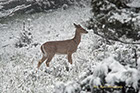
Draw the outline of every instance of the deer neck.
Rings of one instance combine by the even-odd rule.
[[[81,39],[81,35],[76,29],[76,31],[75,35],[73,39],[76,44],[78,45],[80,43]]]

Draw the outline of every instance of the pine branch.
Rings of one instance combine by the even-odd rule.
[[[96,32],[94,31],[95,34],[105,39],[109,42],[109,40],[116,41],[121,42],[119,43],[130,44],[140,44],[140,42],[131,42],[123,41],[115,37],[114,40],[112,37],[103,35],[98,33],[96,30]]]

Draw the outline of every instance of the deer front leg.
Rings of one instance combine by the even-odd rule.
[[[71,65],[72,63],[72,53],[68,53],[68,61]]]
[[[52,54],[48,54],[48,58],[46,62],[46,66],[49,67],[49,64],[53,57],[54,57],[55,53],[50,53]]]
[[[47,57],[43,55],[42,59],[38,62],[38,64],[37,68],[39,69],[40,65],[45,61]]]

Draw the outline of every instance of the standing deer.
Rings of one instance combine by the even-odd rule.
[[[86,33],[88,33],[86,30],[79,25],[76,25],[74,22],[75,29],[76,27],[76,32],[74,38],[68,40],[60,41],[53,41],[47,42],[42,45],[41,46],[41,50],[43,54],[43,55],[42,59],[38,62],[38,64],[37,68],[39,69],[40,65],[46,60],[46,66],[49,67],[49,64],[52,59],[53,58],[55,54],[67,54],[68,56],[68,61],[71,65],[72,63],[72,55],[75,51],[76,52],[78,46],[81,41],[81,34]]]

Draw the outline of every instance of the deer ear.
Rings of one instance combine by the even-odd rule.
[[[79,24],[76,26],[81,27],[81,25]]]
[[[78,27],[78,25],[74,23],[73,23],[76,28]]]

